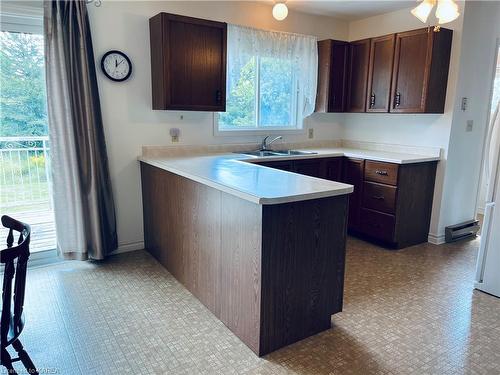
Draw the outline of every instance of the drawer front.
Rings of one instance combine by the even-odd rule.
[[[363,208],[361,212],[361,229],[363,233],[377,239],[388,242],[394,242],[395,220],[395,216],[375,211],[369,209]]]
[[[396,199],[397,187],[370,182],[364,182],[363,195],[363,207],[387,213],[395,213]]]
[[[393,185],[397,185],[398,177],[398,164],[369,161],[367,160],[365,163],[365,180],[370,181]]]

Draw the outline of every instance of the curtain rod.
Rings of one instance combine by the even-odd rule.
[[[96,7],[100,7],[102,4],[102,0],[85,0],[87,5],[93,3]]]

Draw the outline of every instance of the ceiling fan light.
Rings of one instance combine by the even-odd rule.
[[[418,6],[411,10],[411,13],[421,21],[424,23],[426,23],[429,16],[434,6],[435,2],[435,0],[423,0]]]
[[[285,19],[287,17],[288,13],[288,9],[285,3],[276,3],[273,7],[272,12],[273,16],[276,20],[281,21]]]
[[[438,0],[438,5],[436,11],[436,16],[439,20],[438,24],[443,24],[451,22],[459,17],[460,15],[457,4],[452,0]]]

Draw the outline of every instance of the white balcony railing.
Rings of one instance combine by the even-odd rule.
[[[29,206],[46,203],[51,207],[51,198],[49,190],[50,183],[49,148],[49,140],[47,136],[37,136],[31,137],[27,136],[25,137],[0,137],[0,207],[7,208]]]
[[[0,137],[0,213],[12,216],[31,225],[32,233],[30,251],[34,252],[55,249],[56,245],[56,232],[50,190],[49,139],[45,136],[39,137]],[[7,235],[7,230],[0,225],[0,240],[4,240]]]

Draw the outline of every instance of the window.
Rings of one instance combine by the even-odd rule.
[[[284,129],[288,128],[295,129],[299,127],[297,110],[298,88],[291,62],[277,58],[259,57],[252,56],[242,68],[237,82],[228,93],[227,102],[227,111],[219,114],[219,128],[224,130],[241,129]]]
[[[294,34],[271,32],[230,25],[228,25],[228,62],[226,111],[218,114],[216,124],[218,132],[250,131],[266,133],[270,130],[301,130],[303,118],[311,114],[314,108],[317,74],[317,55],[316,38]]]
[[[18,14],[27,11],[23,8],[9,15],[5,11],[1,14],[0,47],[0,85],[1,89],[0,110],[0,211],[17,219],[29,223],[33,229],[30,247],[31,252],[52,251],[55,255],[56,235],[50,187],[50,144],[48,136],[47,109],[46,104],[44,46],[41,2],[39,8],[34,8],[32,12],[40,15],[22,16]],[[4,228],[0,228],[0,240],[5,240],[7,234]]]

